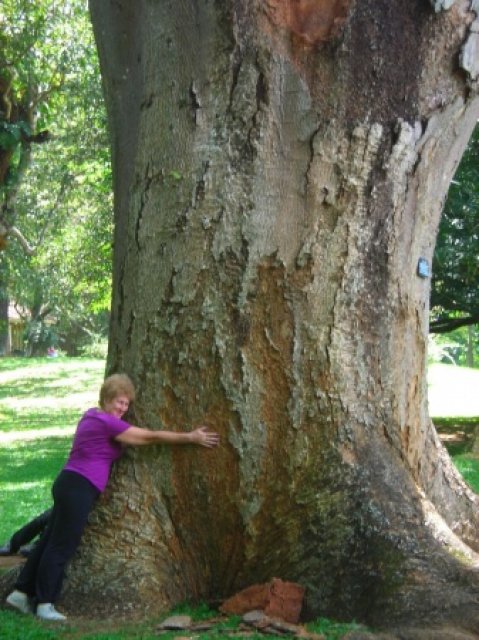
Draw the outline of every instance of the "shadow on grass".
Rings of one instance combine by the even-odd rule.
[[[10,443],[8,448],[0,448],[0,485],[2,489],[2,500],[0,504],[0,540],[8,539],[15,529],[23,525],[33,517],[51,505],[51,486],[54,479],[66,461],[71,445],[71,437],[66,438],[53,437],[30,441],[26,443],[20,442]]]
[[[71,437],[66,438],[60,437],[52,437],[36,440],[32,440],[27,443],[10,443],[8,450],[4,449],[0,450],[0,483],[13,483],[32,482],[46,478],[51,479],[56,473],[66,458],[71,446]]]
[[[16,370],[20,368],[28,367],[33,368],[46,361],[46,358],[37,358],[15,357],[0,357],[0,371],[12,371]]]
[[[99,359],[85,357],[65,358],[54,359],[45,357],[10,357],[0,356],[0,372],[7,372],[16,371],[27,368],[34,369],[45,366],[54,368],[59,371],[60,375],[68,377],[73,370],[81,371],[86,369],[95,370],[100,370],[104,365],[103,361]]]
[[[72,443],[71,431],[77,423],[83,411],[96,401],[91,402],[98,392],[104,372],[104,361],[90,358],[20,358],[0,357],[0,542],[9,537],[14,530],[51,505],[51,484],[65,462]],[[56,429],[55,435],[51,434],[48,429]]]
[[[439,435],[441,440],[448,450],[449,454],[453,457],[470,451],[479,428],[479,417],[475,418],[449,417],[445,418],[434,418],[433,422]]]
[[[14,397],[19,399],[27,397],[50,398],[66,398],[72,393],[79,393],[90,392],[92,388],[92,377],[99,374],[95,371],[78,372],[65,370],[65,371],[52,372],[49,376],[44,374],[40,377],[29,377],[21,379],[12,380],[8,380],[1,385],[0,390],[0,399],[5,399]]]
[[[19,412],[17,410],[0,407],[0,420],[2,424],[2,433],[29,431],[34,429],[40,431],[46,428],[58,428],[75,426],[81,416],[81,412],[78,408],[53,410],[45,408],[44,410],[25,409]]]
[[[441,440],[445,446],[456,467],[463,477],[466,482],[474,492],[479,493],[479,456],[477,452],[477,445],[475,442],[479,436],[479,418],[447,417],[449,418],[436,418],[433,420]]]

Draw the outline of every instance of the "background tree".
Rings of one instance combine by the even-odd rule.
[[[43,315],[55,319],[55,345],[76,356],[81,345],[90,342],[92,335],[106,334],[111,294],[112,203],[111,190],[111,178],[105,118],[97,74],[96,78],[85,78],[86,83],[78,94],[88,99],[89,115],[86,109],[72,117],[70,96],[66,95],[63,116],[55,119],[56,138],[38,152],[25,181],[18,200],[18,219],[31,238],[41,238],[34,253],[27,257],[18,244],[9,248],[8,257],[12,274],[9,291],[13,299],[31,312],[32,322],[30,326],[32,340],[31,349],[39,348],[44,353],[45,345],[42,336],[48,340],[48,324],[42,321]],[[89,117],[97,110],[94,121]],[[91,90],[96,87],[96,94]]]
[[[476,367],[479,360],[479,335],[477,325],[467,325],[449,332],[434,334],[430,334],[428,350],[430,362],[442,363],[446,363],[473,368]]]
[[[5,299],[13,299],[31,312],[30,351],[44,351],[47,342],[54,339],[44,321],[46,315],[54,316],[62,345],[70,352],[75,352],[89,334],[105,331],[111,284],[111,189],[106,127],[97,61],[86,4],[82,0],[61,4],[48,0],[34,3],[26,0],[22,2],[7,2],[2,10],[2,34],[4,45],[4,104],[12,105],[9,113],[3,111],[3,162],[4,170],[2,216],[4,233],[14,238],[2,256],[2,285]],[[39,132],[32,138],[50,140],[32,153],[32,139],[19,134],[24,130]],[[18,119],[23,112],[28,112],[28,123]]]
[[[476,127],[449,190],[439,230],[433,265],[433,277],[431,297],[432,318],[430,328],[433,333],[446,333],[462,326],[478,325],[479,321],[479,294],[478,290],[479,272],[479,128]]]
[[[18,3],[7,0],[2,6],[0,17],[0,166],[0,250],[6,246],[8,236],[15,236],[27,251],[31,250],[29,244],[16,224],[15,200],[23,176],[30,163],[32,144],[44,142],[49,139],[49,131],[40,127],[37,122],[40,108],[45,110],[44,103],[62,80],[62,70],[55,65],[45,64],[45,55],[39,55],[38,41],[52,43],[52,38],[46,38],[49,2],[34,3],[24,0]],[[9,268],[0,252],[0,353],[5,350],[8,321],[8,288]]]
[[[469,0],[276,2],[164,3],[92,0],[91,6],[101,57],[113,142],[116,229],[113,314],[109,368],[127,370],[139,385],[138,421],[160,428],[206,421],[223,433],[221,452],[138,452],[123,461],[71,572],[66,604],[73,608],[117,606],[162,609],[187,598],[223,596],[245,585],[277,576],[299,581],[307,587],[307,613],[356,618],[381,626],[425,624],[440,638],[439,623],[454,625],[472,639],[479,625],[477,558],[479,539],[477,500],[454,470],[427,415],[425,368],[430,282],[416,273],[420,257],[431,262],[442,203],[479,113],[476,9]],[[401,637],[419,637],[405,630]]]

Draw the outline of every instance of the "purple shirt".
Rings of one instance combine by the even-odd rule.
[[[113,439],[122,433],[132,425],[118,418],[99,409],[94,408],[88,410],[81,418],[77,427],[69,457],[64,467],[65,470],[73,471],[85,477],[101,492],[105,489],[113,461],[120,457],[122,453],[122,445]]]

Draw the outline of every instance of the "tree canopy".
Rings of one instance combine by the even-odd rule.
[[[6,249],[2,254],[0,267],[3,295],[30,310],[33,322],[30,335],[40,343],[46,314],[53,316],[67,348],[73,349],[81,336],[106,328],[105,315],[109,307],[111,279],[111,184],[107,129],[96,52],[85,2],[77,0],[59,4],[50,0],[39,2],[24,1],[6,2],[2,5],[0,24],[2,55],[0,134],[0,181],[1,197],[0,230]]]

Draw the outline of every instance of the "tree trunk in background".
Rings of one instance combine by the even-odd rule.
[[[440,213],[449,184],[479,114],[476,92],[476,15],[469,1],[450,2],[413,0],[194,2],[90,1],[99,46],[112,131],[116,205],[115,276],[109,371],[126,370],[138,384],[137,418],[140,424],[171,429],[204,421],[222,434],[220,451],[157,448],[132,451],[120,464],[70,574],[67,603],[88,595],[117,606],[165,609],[185,599],[224,597],[243,587],[275,577],[301,582],[307,589],[306,616],[326,615],[361,620],[380,626],[435,620],[472,630],[479,627],[477,556],[479,546],[477,499],[454,470],[428,417],[426,378],[429,278],[417,274],[421,257],[431,264]]]
[[[8,318],[9,300],[4,298],[0,295],[0,355],[7,355],[9,351],[9,341]]]
[[[6,284],[8,276],[8,268],[5,260],[0,254],[0,356],[8,354],[10,346],[9,343],[9,318],[8,314],[9,308],[9,300],[6,288]]]
[[[474,366],[474,326],[467,326],[467,343],[466,362],[467,366],[473,368]]]

